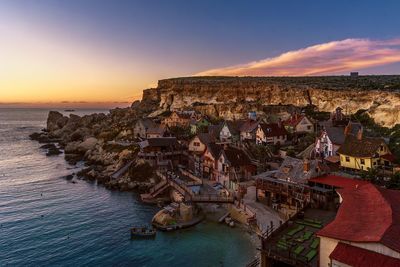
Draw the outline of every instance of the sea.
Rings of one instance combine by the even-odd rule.
[[[72,166],[65,162],[62,155],[47,157],[40,144],[29,139],[29,134],[39,131],[45,127],[48,109],[22,109],[0,108],[0,266],[158,266],[178,267],[183,266],[244,266],[256,256],[256,244],[253,237],[241,228],[233,228],[210,221],[205,221],[191,228],[174,232],[158,232],[154,240],[131,240],[129,229],[133,226],[148,224],[159,208],[139,202],[137,193],[111,191],[96,183],[79,180],[75,184],[63,177],[78,170],[79,166]],[[73,114],[82,115],[97,112],[108,112],[104,110],[76,110]]]

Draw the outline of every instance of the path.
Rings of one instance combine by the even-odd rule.
[[[270,226],[272,220],[274,227],[280,226],[279,225],[280,220],[282,220],[279,216],[279,214],[272,209],[265,205],[259,202],[256,202],[256,188],[255,186],[251,186],[247,188],[247,193],[244,197],[243,202],[248,206],[254,211],[256,212],[256,216],[258,224],[262,231],[266,229],[267,226]]]

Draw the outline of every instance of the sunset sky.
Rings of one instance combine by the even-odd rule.
[[[3,0],[0,4],[0,104],[33,103],[43,105],[71,105],[74,101],[86,106],[94,105],[121,106],[141,97],[141,90],[156,85],[158,79],[181,76],[200,75],[250,75],[259,76],[347,74],[351,71],[358,71],[362,74],[400,74],[400,1],[273,1],[193,1],[181,0],[155,1],[48,0],[29,1]]]

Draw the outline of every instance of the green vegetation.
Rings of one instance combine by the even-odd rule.
[[[366,135],[374,137],[389,137],[389,147],[390,151],[394,154],[397,163],[400,163],[400,124],[395,125],[393,128],[384,127],[377,124],[368,114],[365,110],[358,110],[351,118],[352,120],[359,121],[366,129]]]
[[[320,239],[318,238],[314,238],[310,246],[312,249],[316,249],[318,246],[320,242]]]
[[[323,121],[331,119],[330,118],[331,114],[330,112],[326,112],[318,111],[315,105],[309,105],[303,109],[307,117],[311,118],[317,121]]]
[[[400,190],[400,173],[397,173],[393,175],[387,185],[387,188],[392,189],[396,189]]]
[[[190,127],[181,127],[177,126],[175,127],[170,127],[169,129],[172,135],[173,136],[174,136],[178,139],[189,139],[194,136],[194,135],[191,131]]]
[[[297,225],[296,227],[290,230],[287,234],[289,236],[293,236],[297,233],[305,228],[305,226],[303,225]]]
[[[251,155],[252,155],[261,162],[266,162],[270,157],[270,149],[268,146],[255,144],[249,144],[249,150]]]
[[[309,226],[315,228],[321,229],[322,228],[322,224],[304,221],[305,220],[298,220],[295,222],[303,226]]]
[[[295,148],[296,152],[299,153],[303,151],[308,147],[315,142],[316,135],[313,133],[307,133],[306,135],[298,139],[298,143]]]
[[[317,251],[314,249],[310,250],[306,255],[307,261],[311,261],[317,254]]]
[[[155,171],[154,169],[149,163],[145,162],[145,163],[137,165],[133,164],[128,170],[129,176],[133,181],[137,181],[141,182],[148,181],[150,177],[154,177],[156,180],[160,180],[159,179],[157,175],[155,175]]]
[[[299,246],[298,245],[294,251],[295,254],[298,255],[305,249],[304,246],[300,245]]]
[[[335,90],[394,90],[400,88],[400,75],[363,75],[356,78],[348,76],[318,76],[310,77],[312,76],[296,77],[250,77],[212,76],[181,77],[163,80],[158,81],[161,86],[165,82],[173,82],[176,84],[216,83],[214,82],[223,83],[258,83],[262,84],[269,83],[280,85],[299,87],[317,87],[322,89]]]

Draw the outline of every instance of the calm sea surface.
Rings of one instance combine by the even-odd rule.
[[[136,194],[123,192],[112,192],[95,184],[80,180],[75,184],[61,177],[74,172],[74,167],[69,165],[63,160],[63,155],[48,158],[38,143],[29,140],[28,135],[45,127],[48,110],[36,109],[0,109],[0,266],[176,266],[243,266],[255,256],[255,249],[249,235],[236,228],[231,228],[211,222],[204,222],[191,229],[170,233],[158,232],[155,240],[130,241],[129,228],[134,225],[147,224],[159,209],[138,202]],[[94,110],[81,110],[74,113],[79,115],[98,112]]]

